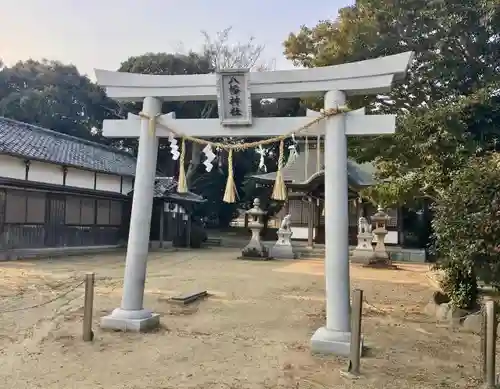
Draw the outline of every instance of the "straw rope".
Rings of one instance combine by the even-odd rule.
[[[287,198],[287,192],[283,177],[282,170],[284,163],[284,140],[281,140],[279,147],[279,155],[275,183],[271,197],[272,199],[281,201],[285,201]]]
[[[182,140],[180,157],[179,160],[179,172],[178,183],[177,192],[180,193],[186,193],[188,192],[186,176],[184,164],[185,160],[185,139],[183,138]]]
[[[234,180],[233,167],[233,149],[230,149],[228,153],[228,177],[226,185],[224,194],[223,201],[227,203],[234,203],[236,199],[237,194],[236,187]]]
[[[215,142],[205,139],[187,135],[173,129],[158,121],[155,124],[166,129],[177,137],[196,143],[204,145],[209,145],[215,148],[219,148],[227,151],[231,150],[239,151],[257,147],[260,145],[264,146],[284,140],[291,137],[292,134],[299,134],[303,132],[326,118],[350,111],[345,107],[339,107],[326,110],[320,114],[321,115],[313,119],[309,122],[299,128],[281,135],[257,141],[238,144],[230,144],[219,142]],[[139,116],[150,121],[156,119],[151,117],[143,112],[139,112]]]
[[[338,107],[322,111],[320,115],[299,128],[281,135],[257,141],[237,144],[232,144],[220,142],[216,142],[201,138],[191,136],[184,134],[169,127],[157,120],[159,115],[152,117],[143,112],[138,113],[140,117],[149,121],[149,128],[154,136],[157,125],[164,128],[175,136],[182,139],[181,151],[179,163],[179,175],[177,192],[184,193],[188,191],[184,164],[185,160],[185,141],[187,140],[200,145],[209,145],[213,148],[221,149],[228,152],[228,176],[223,201],[229,203],[234,203],[237,196],[235,183],[233,175],[233,152],[240,151],[280,142],[279,151],[278,168],[272,195],[273,200],[285,201],[287,198],[287,192],[282,173],[284,157],[284,141],[294,135],[300,134],[314,125],[327,118],[341,114],[349,111],[347,107]],[[318,136],[318,146],[320,142],[320,136]]]

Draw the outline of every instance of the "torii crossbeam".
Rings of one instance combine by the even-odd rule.
[[[138,331],[157,326],[159,322],[159,316],[143,308],[143,301],[158,142],[158,137],[168,137],[169,133],[160,124],[184,135],[199,137],[270,137],[286,133],[307,123],[316,113],[309,111],[308,117],[280,118],[251,118],[251,126],[226,126],[218,119],[176,119],[173,113],[160,116],[155,135],[148,128],[148,122],[130,114],[127,120],[104,120],[103,135],[109,137],[139,137],[139,145],[122,301],[120,308],[115,309],[111,315],[102,318],[101,326],[109,328]],[[325,134],[325,229],[326,239],[325,270],[327,317],[325,326],[317,330],[311,340],[312,351],[348,356],[350,344],[350,292],[348,226],[347,135],[366,135],[387,134],[395,132],[395,115],[364,115],[363,109],[325,119],[300,135]],[[323,95],[325,111],[345,104],[348,95],[369,95],[389,92],[394,81],[403,79],[413,55],[408,52],[401,54],[353,63],[320,68],[267,72],[251,72],[245,75],[252,98],[284,98]],[[217,100],[219,91],[217,75],[179,75],[171,76],[134,74],[96,70],[97,82],[106,88],[109,97],[124,101],[143,101],[143,112],[151,118],[161,115],[161,101],[186,101]]]

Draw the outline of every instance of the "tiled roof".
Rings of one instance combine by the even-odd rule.
[[[34,159],[68,166],[81,167],[89,170],[128,176],[135,175],[136,159],[128,153],[115,148],[36,126],[1,117],[0,118],[0,153],[6,153],[16,155],[30,159]]]
[[[178,182],[172,177],[156,177],[155,181],[154,194],[154,198],[161,198],[193,202],[198,202],[200,203],[206,201],[203,197],[191,192],[183,193],[178,193],[177,188]]]
[[[319,166],[318,170],[317,155],[316,150],[309,150],[308,157],[306,160],[306,153],[302,152],[297,156],[295,160],[289,163],[283,167],[282,172],[285,183],[302,187],[307,185],[316,177],[324,175],[324,153],[320,151]],[[346,168],[347,168],[349,185],[355,188],[359,188],[374,185],[375,181],[374,177],[375,169],[372,164],[358,164],[353,161],[348,160]],[[274,181],[276,177],[276,172],[269,172],[269,173],[254,175],[251,177],[263,181]],[[307,162],[307,173],[305,168]]]

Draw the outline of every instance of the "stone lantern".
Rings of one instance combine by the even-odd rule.
[[[374,251],[374,257],[377,262],[384,262],[390,265],[390,259],[384,243],[386,236],[388,232],[386,228],[387,222],[391,219],[379,204],[377,211],[371,218],[372,222],[374,223],[375,227],[372,232],[376,236],[377,240],[376,245]]]
[[[250,228],[252,235],[249,243],[243,248],[242,253],[242,258],[259,259],[264,259],[262,260],[270,259],[267,250],[263,244],[260,237],[260,233],[264,227],[263,217],[268,213],[260,208],[260,200],[256,198],[253,203],[253,207],[245,212],[249,216],[248,227]]]

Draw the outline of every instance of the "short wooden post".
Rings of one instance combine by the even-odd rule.
[[[186,243],[186,247],[189,248],[191,247],[191,230],[192,226],[191,223],[191,217],[189,213],[186,213],[186,238],[187,242]]]
[[[307,242],[308,247],[313,248],[314,246],[314,212],[315,208],[312,197],[311,199],[310,197],[308,204],[308,219],[307,223],[308,235],[308,244]]]
[[[482,369],[482,376],[484,381],[486,381],[486,371],[487,361],[486,363],[487,357],[486,359],[487,352],[486,347],[487,341],[486,343],[487,331],[487,316],[486,309],[485,305],[483,305],[481,313],[482,318],[481,319],[480,345],[480,350]]]
[[[486,373],[485,378],[486,384],[486,388],[491,389],[495,388],[496,384],[495,364],[496,362],[496,329],[497,325],[496,314],[496,306],[494,301],[490,300],[485,302],[486,318],[486,326],[485,347],[486,353],[485,357],[486,361]]]
[[[85,288],[84,307],[83,330],[83,341],[92,341],[94,337],[94,334],[92,330],[93,303],[95,277],[95,273],[87,273],[85,276]]]
[[[351,313],[351,336],[350,351],[348,373],[356,376],[360,375],[361,342],[361,332],[362,314],[363,292],[362,290],[357,289],[353,291],[353,299]]]

